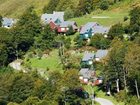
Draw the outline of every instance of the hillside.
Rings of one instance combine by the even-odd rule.
[[[95,21],[101,24],[106,26],[110,26],[119,22],[123,22],[123,20],[125,16],[129,16],[129,11],[134,7],[140,5],[140,0],[124,0],[124,1],[117,3],[111,6],[110,7],[109,9],[105,11],[101,10],[97,10],[92,12],[91,14],[85,15],[79,18],[76,18],[70,19],[75,21],[79,24],[77,25],[83,25],[88,22],[93,21]]]
[[[4,16],[12,17],[16,17],[20,16],[23,12],[24,11],[30,6],[32,5],[35,6],[37,12],[39,15],[42,11],[42,9],[46,4],[47,6],[47,4],[49,0],[0,0],[0,14],[2,14]]]
[[[113,25],[111,24],[115,23],[119,21],[122,21],[123,17],[128,15],[128,12],[133,6],[140,5],[140,0],[124,0],[112,6],[106,11],[97,10],[88,15],[81,17],[81,19],[77,18],[71,19],[77,21],[79,25],[81,25],[85,23],[87,21],[97,21],[102,24],[107,25]],[[0,14],[3,16],[17,18],[30,6],[32,5],[34,6],[36,11],[39,16],[42,12],[43,7],[48,4],[49,0],[0,0]],[[70,2],[68,5],[68,1],[66,4],[65,0],[59,0],[61,1],[58,5],[56,9],[62,10],[60,9],[65,8],[67,7],[64,7],[70,5],[70,8],[73,2],[73,4],[74,8],[77,5],[79,0],[73,0],[69,1]],[[106,16],[111,18],[107,19],[109,18],[103,19],[99,19],[91,18],[94,16]],[[109,20],[109,24],[108,22]]]

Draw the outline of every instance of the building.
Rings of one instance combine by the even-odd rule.
[[[71,26],[73,30],[73,32],[76,32],[78,29],[77,23],[74,21],[63,21],[62,24],[61,22],[59,26],[58,24],[58,27],[57,32],[60,33],[66,33],[69,29]]]
[[[42,14],[41,19],[45,24],[50,24],[48,23],[52,22],[58,25],[62,22],[64,21],[64,12],[55,12],[54,10],[53,14],[46,14],[48,13]]]
[[[94,35],[98,33],[101,34],[107,34],[109,32],[109,28],[108,27],[104,27],[95,22],[89,22],[86,24],[82,27],[81,26],[80,34],[80,38],[83,39],[88,39],[92,37]]]
[[[94,76],[94,71],[93,71],[88,68],[82,68],[79,72],[79,77],[80,81],[86,84],[88,84],[89,80]]]
[[[95,59],[95,54],[93,53],[85,52],[85,53],[83,57],[81,62],[81,66],[85,67],[89,65],[92,65],[93,63],[94,57]]]
[[[110,28],[101,26],[96,26],[92,28],[92,35],[96,34],[99,33],[97,34],[102,34],[106,35],[109,31]]]
[[[14,19],[5,17],[4,19],[3,17],[2,26],[2,27],[9,28],[13,26],[16,22],[16,20]]]
[[[81,27],[80,34],[80,38],[83,39],[87,39],[91,37],[92,37],[92,33],[93,29],[94,26],[98,26],[99,24],[95,22],[88,22],[88,23]]]
[[[98,50],[95,55],[95,59],[96,61],[100,61],[102,59],[107,56],[108,52],[108,50]]]

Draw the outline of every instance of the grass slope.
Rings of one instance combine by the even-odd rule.
[[[99,10],[97,10],[93,12],[90,14],[86,15],[82,17],[70,19],[76,21],[80,26],[83,25],[88,22],[97,22],[101,24],[106,26],[110,26],[119,22],[123,22],[124,16],[128,16],[129,15],[129,11],[135,6],[140,5],[140,0],[124,0],[124,1],[114,4],[116,5],[110,6],[110,8],[109,9],[105,11]],[[91,18],[93,17],[109,17],[107,18]]]
[[[2,16],[13,17],[18,17],[29,7],[33,5],[33,7],[34,5],[38,14],[41,14],[42,10],[42,9],[46,4],[47,6],[47,4],[49,0],[0,0],[0,14],[4,15]]]
[[[47,58],[43,58],[39,59],[37,58],[32,58],[30,59],[31,65],[31,67],[41,69],[45,69],[50,68],[48,69],[52,71],[53,70],[57,70],[61,72],[63,72],[61,63],[60,59],[58,55],[58,50],[53,50]]]

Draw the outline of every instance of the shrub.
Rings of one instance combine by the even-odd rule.
[[[103,0],[100,5],[100,9],[105,10],[107,10],[109,7],[109,2],[105,0]]]

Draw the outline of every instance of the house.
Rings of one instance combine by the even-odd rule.
[[[89,39],[90,38],[94,35],[98,33],[101,34],[107,34],[109,32],[109,28],[108,27],[104,27],[95,22],[89,22],[81,28],[80,33],[80,38],[83,39]]]
[[[95,22],[89,22],[86,24],[82,27],[81,26],[80,34],[80,38],[83,39],[87,39],[91,37],[92,37],[92,33],[93,29],[94,26],[98,26],[99,24]]]
[[[108,52],[108,50],[98,50],[95,55],[95,59],[96,61],[100,61],[102,59],[107,56]]]
[[[16,20],[11,18],[5,18],[7,17],[3,18],[2,25],[2,27],[9,28],[13,26],[16,22]]]
[[[93,35],[98,33],[99,34],[105,34],[106,35],[109,31],[110,28],[101,26],[99,25],[100,26],[96,26],[92,28],[92,35]]]
[[[78,29],[77,23],[74,21],[64,21],[61,23],[60,24],[58,27],[57,32],[60,33],[66,33],[69,29],[69,27],[72,27],[74,32],[76,32]]]
[[[88,68],[82,68],[79,72],[79,77],[80,81],[86,84],[88,84],[89,80],[94,76],[94,71],[93,71]]]
[[[49,24],[51,22],[52,22],[58,25],[62,22],[64,21],[64,12],[55,12],[54,10],[53,14],[46,14],[48,13],[42,14],[41,19],[44,23]]]
[[[95,58],[95,54],[87,52],[86,52],[83,57],[81,62],[81,66],[86,67],[88,65],[92,65],[93,63],[93,59]]]

